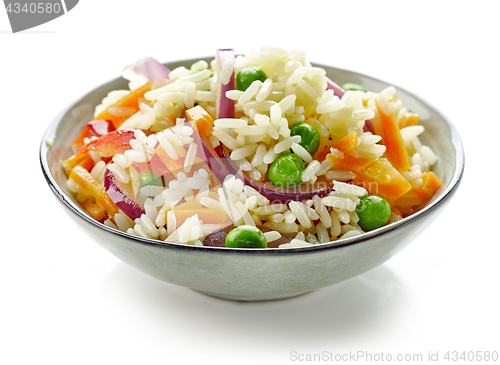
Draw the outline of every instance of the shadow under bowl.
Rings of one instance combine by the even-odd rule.
[[[190,288],[209,295],[226,299],[247,301],[279,299],[291,297],[340,282],[363,273],[383,263],[405,247],[421,233],[438,215],[453,195],[460,183],[464,168],[464,152],[460,137],[450,121],[427,102],[398,86],[398,93],[407,109],[420,114],[420,122],[427,130],[420,136],[423,143],[429,146],[440,157],[433,170],[443,183],[437,194],[424,209],[404,219],[362,235],[343,240],[306,247],[279,249],[237,249],[210,247],[198,247],[176,244],[133,236],[106,226],[92,219],[68,191],[66,185],[66,177],[60,162],[73,154],[70,146],[86,123],[92,119],[94,109],[110,91],[127,88],[127,80],[117,78],[97,88],[81,98],[61,112],[50,125],[43,137],[40,149],[41,165],[46,181],[66,212],[79,227],[99,244],[126,263],[149,275],[170,283]],[[391,85],[374,78],[354,72],[316,64],[326,70],[329,77],[339,84],[350,82],[361,84],[368,90],[379,91]],[[165,64],[171,69],[180,66],[190,67],[194,59]],[[50,148],[46,140],[54,140]]]

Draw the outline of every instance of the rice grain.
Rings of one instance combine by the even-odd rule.
[[[188,174],[191,170],[197,155],[198,146],[196,143],[192,142],[189,146],[189,148],[184,161],[184,171],[188,172]]]
[[[329,228],[331,227],[332,222],[331,217],[326,207],[321,199],[317,194],[313,198],[314,205],[315,209],[318,214],[321,221],[324,227]]]
[[[302,226],[306,228],[310,228],[312,225],[310,220],[302,206],[298,202],[292,201],[288,204],[290,208],[290,210],[296,215],[297,219]]]
[[[281,234],[277,231],[267,231],[269,232],[265,232],[264,235],[266,239],[267,242],[272,242],[277,240],[281,238]]]
[[[291,147],[292,151],[304,160],[305,162],[310,163],[312,162],[312,157],[311,155],[304,147],[297,143],[292,143]],[[308,181],[315,173],[311,172],[318,169],[315,168],[319,168],[319,161],[317,167],[314,163],[313,167],[307,172],[305,170],[303,174],[306,173],[306,176],[310,177],[306,180],[304,180],[304,176],[302,181]]]
[[[298,135],[285,139],[278,143],[274,146],[274,152],[278,154],[290,148],[293,144],[294,143],[300,143],[301,139],[301,135]]]
[[[258,147],[259,146],[255,143],[253,144],[248,145],[236,149],[231,152],[230,157],[233,160],[240,160],[249,156],[255,153]]]
[[[228,118],[222,118],[214,121],[214,125],[217,127],[222,128],[242,128],[247,127],[248,124],[246,120],[242,119]]]

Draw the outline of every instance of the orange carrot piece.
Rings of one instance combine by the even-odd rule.
[[[72,179],[79,185],[95,198],[97,203],[105,209],[109,216],[114,216],[119,210],[117,206],[113,203],[107,194],[103,186],[97,183],[90,174],[87,170],[80,166],[75,166],[72,170],[70,174],[70,178]]]
[[[213,127],[214,122],[211,116],[200,106],[198,105],[194,107],[186,110],[186,116],[190,121],[193,128],[197,130],[199,134],[202,138],[206,137]]]
[[[159,158],[170,172],[171,173],[177,178],[177,174],[182,171],[183,171],[184,165],[184,157],[180,157],[176,160],[172,159],[167,153],[161,145],[160,145],[155,149],[155,153]]]
[[[356,172],[358,178],[366,183],[371,184],[375,183],[376,187],[372,189],[373,193],[387,198],[390,200],[396,200],[411,190],[411,185],[391,164],[386,158],[379,158],[367,166],[364,170]]]
[[[76,155],[71,158],[67,160],[63,161],[63,165],[66,170],[66,173],[69,174],[70,170],[75,166],[81,166],[88,171],[90,171],[93,167],[95,165],[95,161],[92,159],[88,153],[84,153],[86,154],[82,154]]]
[[[408,171],[410,168],[410,164],[407,152],[398,126],[395,121],[394,117],[392,113],[386,114],[384,112],[381,108],[377,106],[379,112],[383,135],[382,134],[383,141],[386,147],[386,154],[389,160],[395,169],[401,172]]]
[[[356,148],[358,144],[358,139],[356,129],[354,131],[348,134],[336,142],[324,148],[318,155],[318,160],[320,161],[324,160],[329,153],[332,147],[336,149],[345,154],[349,154],[353,152]]]
[[[415,189],[414,191],[419,197],[425,201],[429,201],[436,193],[440,187],[441,183],[439,179],[433,171],[424,173],[422,177],[423,183],[420,187]]]
[[[334,143],[333,147],[338,150],[344,153],[345,154],[349,154],[353,152],[356,148],[358,144],[358,138],[356,130],[353,131],[336,142]]]
[[[148,82],[140,87],[132,91],[114,104],[110,106],[96,117],[95,116],[94,120],[100,119],[104,119],[112,122],[112,123],[117,130],[121,125],[126,120],[132,115],[139,111],[139,100],[143,98],[145,93],[151,90],[151,82]],[[114,108],[117,111],[119,107],[121,112],[116,115],[110,113],[110,108],[112,112]]]
[[[327,159],[342,168],[347,170],[354,171],[357,176],[357,180],[363,181],[363,186],[373,194],[380,195],[391,200],[396,200],[408,192],[411,188],[410,184],[391,164],[387,159],[383,158],[374,159],[356,156],[347,156],[338,152],[333,154],[328,155]]]
[[[99,221],[104,218],[106,217],[106,213],[104,209],[98,204],[97,203],[93,203],[89,200],[87,200],[82,203],[82,205],[87,212],[95,219]]]
[[[413,207],[418,205],[422,203],[422,199],[413,191],[410,190],[410,191],[394,202],[394,206],[403,207]]]
[[[378,109],[376,106],[372,106],[368,108],[373,111],[375,115],[374,116],[370,121],[373,133],[382,137],[383,136],[383,132],[380,120]]]
[[[199,219],[205,224],[231,224],[231,220],[225,210],[221,209],[195,208],[183,209],[178,209],[176,208],[171,210],[173,211],[176,219],[176,226],[178,227],[186,221],[190,217],[197,214]],[[164,214],[168,214],[168,210],[167,212]]]
[[[375,159],[371,158],[356,156],[349,156],[337,151],[337,152],[333,154],[331,153],[325,158],[334,163],[343,169],[352,171],[356,172],[361,171],[373,162]]]
[[[81,132],[80,134],[70,147],[73,147],[80,146],[84,145],[84,140],[85,138],[89,138],[95,136],[96,136],[96,134],[93,130],[89,124],[87,124]]]
[[[318,153],[317,157],[315,159],[319,161],[323,161],[331,152],[331,147],[332,149],[334,144],[329,144],[331,145],[326,146],[322,151]]]
[[[405,128],[409,126],[413,126],[418,125],[419,121],[419,114],[415,113],[413,113],[407,112],[409,113],[404,113],[401,119],[398,124],[399,129],[401,129]]]

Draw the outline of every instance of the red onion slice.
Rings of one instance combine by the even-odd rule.
[[[338,96],[341,99],[345,92],[341,87],[331,80],[326,76],[325,75],[325,79],[327,83],[327,90],[331,89],[332,90],[334,91],[334,95]]]
[[[231,173],[227,166],[224,162],[220,157],[220,153],[218,152],[221,148],[221,144],[215,149],[200,137],[199,133],[195,129],[192,135],[194,141],[198,146],[198,153],[202,159],[206,162],[210,170],[217,178],[221,182],[223,182],[226,176]]]
[[[228,233],[235,228],[237,227],[231,224],[225,227],[220,228],[214,231],[207,235],[203,241],[203,245],[205,246],[214,247],[225,247],[225,240]]]
[[[124,78],[130,81],[148,81],[148,80],[153,82],[158,79],[168,79],[170,72],[170,70],[155,59],[150,57],[139,60],[139,61],[124,68],[122,75]]]
[[[373,124],[371,121],[372,120],[365,120],[365,123],[363,128],[364,132],[372,132],[370,133],[375,134]]]
[[[141,217],[142,214],[145,214],[145,210],[139,204],[132,199],[133,193],[127,191],[128,189],[116,180],[113,174],[107,169],[105,173],[104,184],[107,193],[110,198],[127,216],[133,220],[137,218]]]

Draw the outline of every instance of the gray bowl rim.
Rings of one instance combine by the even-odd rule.
[[[449,183],[439,196],[433,198],[429,204],[421,210],[401,220],[354,237],[305,247],[283,248],[264,248],[260,249],[250,248],[236,248],[197,246],[173,243],[131,235],[100,223],[89,216],[62,191],[51,174],[47,158],[50,148],[45,142],[54,136],[58,126],[66,114],[70,110],[81,100],[98,89],[112,82],[119,80],[121,76],[103,83],[72,103],[60,112],[49,125],[42,138],[39,151],[42,171],[50,188],[57,198],[73,213],[78,217],[97,228],[143,245],[155,247],[161,249],[169,249],[189,251],[194,250],[209,253],[228,254],[263,255],[283,255],[305,253],[334,249],[339,249],[364,242],[402,228],[424,217],[445,203],[456,191],[463,177],[465,162],[464,148],[460,137],[456,129],[450,120],[436,108],[424,99],[409,91],[396,85],[358,72],[317,63],[311,65],[328,69],[332,72],[348,72],[375,81],[391,85],[423,103],[427,108],[431,109],[444,120],[450,131],[452,145],[455,149],[455,170]],[[207,60],[214,59],[212,57],[190,59],[166,62],[166,66],[194,63],[201,59]]]

